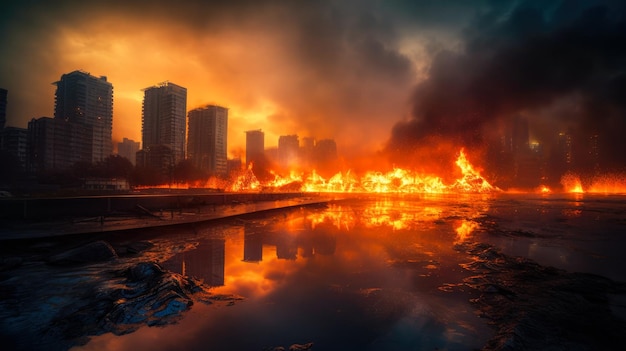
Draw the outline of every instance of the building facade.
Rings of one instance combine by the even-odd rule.
[[[27,129],[15,127],[6,127],[0,131],[1,137],[0,149],[5,151],[15,156],[19,161],[22,172],[26,169],[27,149]]]
[[[139,152],[140,146],[140,142],[136,142],[127,138],[123,138],[123,142],[118,143],[117,151],[118,149],[118,155],[119,155],[128,159],[134,166],[137,164],[136,159],[136,154],[138,150]]]
[[[264,131],[260,130],[254,130],[246,131],[246,165],[251,165],[249,164],[257,165],[263,162],[265,149],[264,142]]]
[[[29,174],[34,174],[55,168],[54,167],[54,134],[55,120],[50,117],[41,117],[37,119],[33,118],[28,124],[27,161],[27,170]]]
[[[164,146],[170,148],[172,152],[172,162],[175,164],[185,159],[186,131],[186,115],[187,89],[167,81],[144,89],[144,97],[142,109],[142,137],[143,149],[148,152],[156,146]]]
[[[59,132],[66,131],[55,137],[55,142],[63,147],[55,151],[55,156],[58,160],[55,165],[71,165],[79,161],[94,163],[100,162],[112,154],[112,134],[113,88],[112,84],[108,82],[106,76],[97,77],[82,71],[75,71],[62,75],[60,80],[52,84],[56,85],[54,118],[67,124],[58,128]]]
[[[224,176],[228,173],[227,143],[228,109],[220,106],[212,105],[202,107],[191,110],[188,114],[189,127],[188,136],[188,157],[197,168],[208,171],[212,175]]]

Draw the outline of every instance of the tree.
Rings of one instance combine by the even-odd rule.
[[[120,178],[129,179],[133,171],[134,167],[131,162],[131,161],[124,157],[119,155],[110,155],[98,164],[98,170],[99,176],[107,178]]]

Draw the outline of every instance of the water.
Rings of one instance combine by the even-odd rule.
[[[570,272],[591,273],[619,281],[625,281],[623,248],[626,223],[625,197],[595,196],[462,195],[458,196],[370,197],[334,202],[325,207],[306,208],[183,227],[148,230],[105,237],[116,249],[135,241],[152,243],[149,248],[134,256],[121,257],[116,262],[72,270],[71,277],[98,276],[98,270],[139,261],[155,261],[168,271],[200,279],[214,296],[242,297],[209,303],[196,302],[172,323],[156,327],[141,326],[122,336],[94,331],[89,339],[74,344],[76,350],[134,350],[139,349],[166,350],[263,350],[312,343],[311,350],[466,350],[486,348],[500,349],[505,345],[534,345],[535,335],[526,331],[540,325],[547,330],[547,317],[517,318],[498,315],[493,311],[526,310],[529,317],[537,314],[531,301],[537,296],[536,310],[555,305],[542,291],[556,291],[558,301],[568,301],[572,287],[560,288],[565,284],[591,279],[591,285],[601,285],[592,277],[571,276]],[[611,313],[591,317],[615,326],[613,316],[623,315],[623,293],[615,294],[611,285]],[[54,269],[36,264],[36,268],[20,267],[51,283],[60,281]],[[43,305],[61,292],[33,292],[33,304]],[[585,347],[598,344],[596,339],[575,339],[570,345]],[[535,283],[527,283],[528,274],[539,277]],[[508,329],[520,329],[513,337],[504,331]],[[543,336],[541,342],[563,343]],[[531,284],[522,291],[514,289],[524,283]],[[516,255],[533,260],[520,262]],[[71,290],[68,299],[81,291]],[[38,316],[35,308],[30,317]],[[554,266],[558,271],[544,270]]]

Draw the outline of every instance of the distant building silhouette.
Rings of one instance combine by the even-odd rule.
[[[289,168],[298,163],[299,145],[298,135],[285,135],[279,137],[278,146],[278,161],[281,167]]]
[[[226,176],[228,169],[227,160],[227,138],[228,116],[228,109],[220,106],[212,105],[201,107],[189,111],[188,116],[189,129],[188,132],[188,157],[193,163],[195,167],[208,171],[211,175]]]
[[[134,140],[123,138],[122,142],[118,143],[118,155],[127,158],[134,165],[136,165],[136,154],[138,150],[139,152],[140,146],[140,142],[135,142]]]
[[[22,172],[26,169],[27,149],[27,129],[14,127],[5,127],[1,132],[1,138],[0,149],[6,151],[19,159]]]
[[[54,145],[55,125],[57,121],[50,117],[41,117],[37,119],[33,118],[28,124],[27,147],[27,170],[30,175],[49,170],[54,169]]]
[[[156,146],[163,146],[168,148],[172,151],[171,163],[175,164],[185,159],[186,117],[187,89],[167,81],[144,89],[144,97],[142,111],[142,137],[143,149],[150,153]],[[163,148],[159,147],[159,153],[162,154]]]
[[[264,144],[264,132],[260,129],[258,130],[252,130],[246,131],[246,163],[248,166],[251,162],[256,165],[261,160],[263,160],[265,147]]]
[[[312,137],[303,137],[302,140],[300,150],[300,159],[301,165],[308,168],[315,167],[315,144],[316,140]]]
[[[257,179],[262,180],[270,179],[271,175],[269,171],[270,165],[269,159],[265,147],[264,138],[265,134],[261,129],[246,131],[246,167],[249,167],[252,163],[252,171],[257,178]]]
[[[8,91],[5,89],[0,88],[0,130],[1,130],[5,127],[6,123],[6,115],[7,101]]]
[[[82,71],[74,71],[63,75],[60,80],[52,84],[56,85],[54,118],[60,121],[64,121],[66,125],[56,124],[55,129],[55,151],[55,166],[66,168],[79,161],[94,163],[101,161],[112,154],[112,122],[113,100],[113,87],[105,76],[96,77]]]
[[[337,159],[337,149],[336,142],[332,139],[323,139],[316,142],[314,150],[315,159],[317,164],[321,165],[333,162]]]

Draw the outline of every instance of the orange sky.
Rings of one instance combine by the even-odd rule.
[[[0,85],[9,90],[7,125],[24,127],[32,117],[53,116],[55,83],[62,74],[79,69],[97,76],[105,75],[114,88],[113,143],[125,137],[141,142],[141,117],[142,89],[167,80],[188,89],[188,110],[210,103],[229,107],[228,150],[231,157],[245,153],[245,130],[262,129],[266,134],[266,147],[276,146],[280,135],[297,134],[301,137],[332,138],[337,141],[339,154],[346,157],[378,150],[383,147],[394,124],[408,115],[410,94],[427,63],[427,56],[423,50],[423,37],[402,35],[392,22],[370,11],[359,11],[336,5],[297,6],[280,1],[257,5],[245,2],[236,6],[183,2],[175,8],[159,0],[146,7],[113,1],[111,6],[64,1],[66,6],[39,5],[31,8],[16,8],[6,26],[9,35],[4,45],[12,55],[3,56]]]

